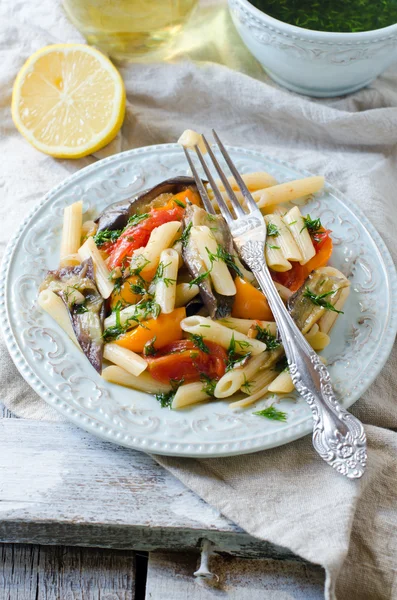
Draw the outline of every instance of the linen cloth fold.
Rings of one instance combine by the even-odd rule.
[[[39,153],[18,134],[11,121],[10,107],[12,84],[21,65],[33,51],[49,43],[83,41],[63,13],[60,4],[51,0],[32,0],[22,3],[5,0],[0,5],[0,195],[0,244],[1,252],[20,220],[48,190],[71,173],[108,154],[140,146],[175,141],[186,127],[206,132],[214,125],[226,143],[251,147],[322,175],[359,205],[378,230],[396,260],[397,207],[395,197],[397,185],[397,69],[391,69],[367,88],[350,96],[336,99],[314,100],[291,93],[274,85],[238,39],[223,2],[204,2],[192,26],[187,27],[168,62],[121,66],[128,97],[126,118],[120,135],[110,146],[92,156],[75,161],[56,160]],[[195,492],[252,535],[286,547],[306,559],[323,566],[327,573],[325,595],[328,600],[368,600],[397,598],[396,558],[397,554],[397,402],[397,354],[395,348],[381,375],[351,410],[367,425],[369,457],[367,473],[361,481],[347,481],[325,465],[312,449],[310,437],[270,451],[238,457],[202,460],[154,457]],[[1,401],[17,415],[31,419],[64,420],[40,399],[21,378],[2,343],[0,349]]]

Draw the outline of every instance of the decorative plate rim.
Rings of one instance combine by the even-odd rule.
[[[288,427],[274,432],[268,432],[261,436],[256,436],[252,439],[227,442],[204,442],[199,443],[177,442],[161,442],[121,432],[102,422],[86,415],[81,411],[74,408],[51,391],[29,365],[13,333],[9,318],[7,303],[8,279],[13,256],[27,225],[43,205],[51,201],[60,191],[87,174],[99,170],[123,157],[134,156],[151,152],[161,152],[180,149],[179,144],[161,144],[137,148],[113,155],[77,171],[50,190],[33,208],[22,222],[8,243],[2,261],[0,271],[0,321],[6,345],[13,361],[21,375],[39,396],[69,420],[88,432],[108,441],[131,448],[163,455],[203,458],[238,455],[260,451],[291,442],[311,432],[312,428],[311,417],[303,418]],[[367,231],[378,251],[386,268],[391,306],[397,299],[397,275],[393,260],[382,238],[361,210],[342,193],[327,182],[325,190],[336,195],[354,215]],[[386,362],[392,348],[397,330],[397,311],[389,311],[388,321],[383,334],[383,345],[377,356],[375,368],[363,374],[357,387],[353,392],[345,404],[346,408],[356,402],[378,375]],[[296,167],[289,162],[269,156],[260,151],[236,146],[228,146],[229,150],[269,161],[307,176],[313,175],[309,171]]]

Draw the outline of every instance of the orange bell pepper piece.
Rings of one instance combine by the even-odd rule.
[[[196,205],[200,205],[202,203],[198,194],[192,190],[188,188],[186,190],[174,195],[172,200],[176,199],[180,201],[184,204],[186,205],[186,204],[187,199],[191,203]]]
[[[146,343],[151,342],[155,337],[154,346],[155,350],[182,338],[181,320],[186,317],[186,309],[183,307],[175,309],[173,312],[167,314],[161,313],[157,319],[149,319],[143,322],[135,328],[127,332],[114,341],[115,343],[136,353],[143,353],[144,347]]]
[[[232,309],[232,317],[247,319],[270,321],[275,321],[265,295],[251,284],[240,277],[236,277],[235,281],[236,289],[236,295]]]
[[[143,296],[132,291],[131,286],[132,285],[142,284],[138,276],[131,276],[126,279],[122,284],[119,289],[114,290],[110,298],[110,306],[112,311],[119,302],[121,302],[122,306],[139,303]]]

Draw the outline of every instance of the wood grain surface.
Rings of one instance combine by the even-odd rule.
[[[192,553],[165,553],[155,552],[149,554],[146,594],[146,600],[218,600],[222,599],[233,600],[322,600],[324,596],[324,572],[322,568],[289,560],[281,561],[270,559],[261,560],[255,559],[242,559],[224,555],[212,556],[209,563],[210,569],[215,578],[210,582],[194,579],[193,574],[199,563],[199,556]]]
[[[135,600],[135,556],[133,552],[102,549],[16,545],[0,545],[1,560],[0,575],[0,599],[5,600]]]
[[[289,551],[257,540],[246,533],[202,500],[145,454],[101,441],[71,425],[15,419],[0,419],[0,542],[58,544],[147,550],[164,549],[176,550],[197,548],[203,538],[207,538],[222,550],[245,556],[268,556],[285,559],[293,556]]]

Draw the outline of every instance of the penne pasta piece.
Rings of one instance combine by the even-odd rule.
[[[266,240],[265,250],[265,254],[266,262],[269,267],[275,271],[280,272],[284,272],[290,270],[292,267],[291,263],[285,258],[282,251],[280,246],[272,239],[274,238],[270,238]]]
[[[328,334],[334,325],[338,317],[339,316],[337,312],[330,311],[326,311],[321,317],[318,322],[320,333]],[[343,307],[350,293],[350,282],[348,282],[348,285],[341,290],[339,297],[335,303],[334,306],[336,310],[343,310]]]
[[[306,264],[316,253],[309,232],[306,227],[301,213],[298,207],[294,206],[283,218],[284,223],[288,226],[293,237],[302,255],[302,259],[298,262],[302,265]]]
[[[209,318],[194,315],[186,318],[181,321],[182,330],[189,333],[202,335],[204,340],[217,343],[227,349],[230,347],[230,343],[234,340],[236,352],[242,354],[250,351],[252,355],[256,355],[266,350],[266,346],[263,342],[249,338],[245,335],[237,331],[234,331]]]
[[[73,329],[68,311],[62,299],[54,292],[46,288],[45,290],[41,291],[38,297],[38,305],[60,326],[79,349],[81,348]]]
[[[160,307],[162,313],[167,314],[172,312],[175,308],[176,290],[176,283],[178,271],[179,255],[173,248],[169,248],[162,251],[160,256],[160,260],[155,277],[155,301]]]
[[[226,373],[220,378],[215,387],[214,394],[216,398],[223,398],[231,396],[240,389],[244,392],[244,388],[267,358],[264,352],[249,359],[248,363],[243,367],[236,367]]]
[[[107,360],[124,369],[133,375],[138,376],[147,368],[148,364],[146,360],[139,355],[114,343],[109,343],[104,346],[103,357]]]
[[[199,293],[199,289],[198,285],[194,284],[190,286],[190,283],[181,283],[176,285],[176,289],[175,306],[177,308],[184,306],[194,298]]]
[[[236,288],[233,279],[225,262],[221,259],[210,259],[218,253],[218,245],[210,229],[206,226],[193,226],[190,233],[190,236],[194,243],[201,258],[210,274],[213,286],[216,292],[225,296],[232,296],[236,294]]]
[[[282,220],[280,216],[275,214],[270,214],[265,216],[265,221],[267,225],[267,243],[274,240],[274,244],[280,247],[282,253],[287,261],[302,261],[302,255],[287,225]]]
[[[141,308],[138,304],[134,304],[126,307],[118,312],[119,321],[119,325],[124,328],[132,329],[138,325],[140,321],[151,318],[151,313],[149,315],[146,307]],[[117,322],[117,314],[118,313],[114,312],[105,319],[104,323],[105,329],[116,326]]]
[[[194,150],[196,145],[198,146],[202,154],[206,154],[207,150],[203,140],[202,135],[197,132],[193,130],[187,129],[182,134],[179,139],[177,143],[188,149]]]
[[[103,298],[108,299],[114,289],[114,283],[110,278],[111,274],[103,258],[92,237],[88,237],[84,244],[79,248],[78,253],[82,261],[91,258],[93,262],[96,283],[99,291]]]
[[[273,176],[266,172],[253,172],[255,173],[242,174],[241,176],[244,182],[250,191],[254,191],[263,189],[268,187],[277,185],[277,180]],[[233,190],[240,192],[240,189],[234,177],[231,176],[227,178]],[[225,187],[220,179],[216,179],[216,183],[220,191],[225,191]]]
[[[286,287],[282,285],[277,282],[273,282],[282,300],[286,302],[289,299],[293,292]]]
[[[262,372],[258,372],[255,376],[255,381],[251,385],[251,394],[247,397],[229,404],[229,408],[233,409],[240,408],[244,408],[253,404],[257,401],[263,398],[268,391],[268,387],[270,383],[274,380],[277,375],[278,374],[271,370],[263,370]]]
[[[275,322],[269,321],[261,321],[257,320],[243,319],[231,317],[228,317],[223,319],[219,319],[217,322],[229,328],[244,334],[247,335],[251,327],[258,325],[262,328],[266,328],[272,335],[276,335],[277,331],[277,326]]]
[[[323,350],[328,346],[330,342],[330,338],[326,333],[319,331],[319,326],[316,322],[311,328],[309,332],[305,334],[305,337],[308,342],[315,351],[319,351]]]
[[[204,387],[202,382],[188,383],[190,384],[181,385],[176,392],[172,402],[171,409],[180,409],[191,405],[210,400],[212,398],[204,391]]]
[[[181,223],[177,221],[169,221],[152,230],[148,243],[145,248],[141,248],[135,251],[132,258],[130,267],[131,271],[138,268],[141,270],[141,274],[143,275],[149,271],[153,271],[157,268],[160,261],[160,256],[162,251],[171,247],[176,238],[178,233],[181,229]]]
[[[181,241],[177,241],[173,244],[173,248],[178,254],[178,268],[180,268],[182,267],[184,263],[182,254],[183,246],[182,248],[182,243]]]
[[[323,176],[313,176],[276,185],[253,193],[253,196],[259,208],[262,208],[292,201],[316,192],[322,189],[325,181]]]
[[[85,239],[96,234],[98,227],[98,225],[94,222],[96,221],[88,220],[90,221],[85,221],[82,225],[81,235],[82,237],[82,241],[85,241]]]
[[[83,205],[82,201],[80,201],[68,206],[64,210],[62,236],[60,255],[60,267],[71,266],[66,257],[77,253],[81,243],[82,219],[82,209]]]
[[[76,254],[72,254],[68,255],[62,259],[61,263],[61,267],[64,266],[76,266],[80,264],[82,262],[78,253],[74,253]]]
[[[121,385],[151,394],[155,394],[167,392],[171,390],[171,386],[158,381],[151,377],[149,373],[145,371],[138,376],[133,375],[124,369],[118,366],[109,366],[102,370],[102,377],[109,382]]]
[[[268,387],[268,392],[283,394],[292,392],[295,388],[291,378],[291,376],[288,370],[284,370],[272,381]]]
[[[234,261],[236,265],[240,270],[242,274],[244,279],[250,283],[258,287],[259,285],[255,277],[252,272],[245,268],[244,266],[237,255],[234,256]]]

